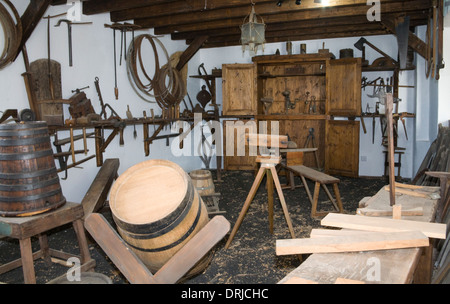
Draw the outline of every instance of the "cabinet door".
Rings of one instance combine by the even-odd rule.
[[[223,130],[224,138],[224,170],[254,170],[256,167],[256,151],[251,151],[245,140],[246,134],[253,133],[257,133],[256,121],[252,120],[226,120],[223,122],[224,126]]]
[[[256,84],[256,65],[252,64],[224,64],[222,66],[223,112],[224,115],[257,115]]]
[[[337,116],[347,117],[350,116],[361,116],[361,58],[344,58],[346,59],[333,60],[329,60],[327,66],[327,92],[328,96],[327,103],[327,114]]]
[[[326,123],[325,170],[329,175],[339,175],[353,177],[358,177],[359,173],[359,139],[360,129],[359,131],[360,122],[351,120],[328,120]]]

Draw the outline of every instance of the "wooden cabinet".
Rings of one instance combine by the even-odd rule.
[[[222,66],[222,77],[223,99],[223,115],[256,115],[257,104],[256,99],[256,70],[254,64],[226,64]]]
[[[359,122],[353,118],[361,115],[361,58],[351,58],[335,60],[331,59],[331,54],[320,53],[282,56],[268,55],[253,57],[253,64],[224,65],[222,69],[224,78],[223,93],[223,107],[225,115],[236,114],[243,115],[254,113],[256,121],[267,121],[271,124],[277,121],[279,128],[279,134],[288,135],[291,142],[295,142],[298,148],[313,147],[318,148],[317,159],[313,153],[309,153],[304,156],[304,164],[310,167],[324,169],[331,174],[350,176],[357,176],[359,169]],[[344,117],[335,121],[335,117]],[[247,104],[251,99],[254,104]],[[246,86],[242,81],[248,81]],[[247,161],[241,157],[240,161]],[[253,75],[254,79],[249,79]]]
[[[328,96],[327,101],[327,114],[337,116],[361,116],[361,58],[347,58],[345,59],[327,61],[327,92]]]

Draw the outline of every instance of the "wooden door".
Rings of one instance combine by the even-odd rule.
[[[256,151],[250,151],[249,147],[245,141],[245,134],[253,133],[257,133],[257,128],[256,121],[252,120],[225,120],[223,130],[224,138],[224,170],[254,170],[256,167]]]
[[[335,116],[348,117],[361,116],[361,58],[344,58],[346,59],[333,60],[329,60],[327,64],[327,92],[328,96],[327,103],[327,114]]]
[[[256,77],[256,65],[252,64],[224,64],[222,67],[223,109],[223,115],[257,115],[257,103],[256,96],[257,92]]]
[[[353,177],[358,177],[359,173],[359,136],[360,132],[359,127],[359,121],[349,120],[327,120],[326,125],[325,163],[325,171],[331,175],[339,175]]]

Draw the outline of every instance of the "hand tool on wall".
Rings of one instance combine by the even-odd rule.
[[[60,26],[62,22],[66,23],[68,28],[68,38],[69,56],[69,66],[73,66],[72,59],[72,25],[83,25],[92,24],[92,22],[73,22],[67,19],[60,19],[56,25],[55,26],[55,27],[59,27]]]
[[[408,43],[409,35],[410,17],[408,16],[398,17],[397,19],[395,31],[396,33],[398,46],[399,58],[400,69],[404,69],[407,67],[407,63]]]
[[[104,115],[103,116],[105,120],[107,119],[106,110],[105,112],[105,107],[102,96],[99,84],[99,78],[97,77],[95,77],[95,85],[96,89],[100,102],[101,107],[102,109],[100,115],[100,116]]]

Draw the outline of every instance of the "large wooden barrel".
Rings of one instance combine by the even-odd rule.
[[[208,170],[201,169],[197,170],[194,170],[189,173],[190,176],[194,185],[198,192],[201,196],[211,195],[215,193],[215,188],[211,172]]]
[[[110,196],[110,208],[119,233],[124,240],[149,269],[152,273],[156,272],[203,227],[207,224],[209,220],[206,207],[187,173],[175,163],[165,160],[149,160],[137,164],[131,167],[118,177],[111,189]],[[211,259],[211,253],[202,259],[186,276],[187,277],[197,274],[207,267]]]
[[[55,165],[47,124],[46,122],[29,122],[25,123],[0,124],[0,216],[30,216],[61,207],[66,201],[62,193],[60,182]]]

